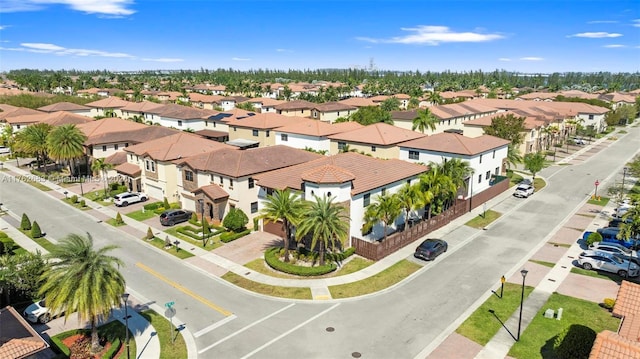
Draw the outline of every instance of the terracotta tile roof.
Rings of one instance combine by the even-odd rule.
[[[262,107],[272,107],[285,103],[286,101],[269,98],[265,98],[264,97],[260,98],[255,98],[249,99],[243,102],[248,102],[254,104],[258,103],[262,105]]]
[[[392,120],[409,120],[413,121],[414,119],[418,117],[417,112],[417,110],[409,110],[405,111],[391,111],[391,116]]]
[[[378,96],[369,97],[369,101],[370,100],[375,103],[379,103],[384,101],[391,97],[392,96],[384,95],[376,95]]]
[[[273,129],[289,125],[310,121],[315,121],[307,118],[292,116],[287,116],[275,113],[258,113],[253,116],[249,116],[232,121],[226,121],[231,126],[235,126],[244,128],[259,129]]]
[[[487,116],[483,116],[473,120],[465,121],[463,126],[477,126],[481,127],[490,126],[493,119],[499,116],[507,116],[511,114],[517,117],[525,117],[524,125],[525,129],[529,130],[533,129],[538,128],[547,124],[547,121],[540,118],[531,116],[521,113],[517,110],[515,110],[519,112],[511,111],[506,111],[500,112]]]
[[[608,330],[605,330],[597,335],[591,350],[589,357],[589,359],[621,359],[640,358],[640,342],[629,340],[624,338],[618,334]]]
[[[376,123],[358,129],[329,136],[330,139],[335,140],[342,140],[346,141],[378,145],[391,145],[426,136],[425,135],[414,131],[404,129],[384,123]]]
[[[109,156],[104,159],[104,162],[116,166],[127,162],[127,153],[123,151],[118,151],[113,154]]]
[[[130,102],[121,99],[116,97],[109,97],[107,98],[92,102],[86,104],[86,106],[96,108],[121,108],[126,106],[130,104]]]
[[[77,125],[81,124],[96,121],[92,118],[64,111],[52,112],[49,116],[43,118],[42,122],[47,123],[53,126],[59,126],[67,124],[73,124]]]
[[[222,143],[206,139],[194,134],[180,131],[180,132],[154,140],[148,141],[124,148],[124,152],[133,153],[139,156],[148,156],[155,160],[166,161],[170,161],[187,157],[220,149],[231,149],[232,147]]]
[[[383,160],[352,152],[347,152],[328,157],[324,156],[316,160],[258,175],[254,179],[263,187],[277,189],[283,189],[287,188],[301,190],[303,181],[302,174],[329,165],[339,168],[346,172],[354,175],[351,194],[354,195],[385,186],[391,183],[407,179],[420,174],[428,170],[427,166],[420,165],[397,159]]]
[[[0,358],[8,358],[15,359],[30,358],[34,356],[39,352],[49,347],[49,345],[13,307],[9,306],[0,309]]]
[[[189,100],[191,102],[213,103],[220,104],[221,102],[225,97],[220,95],[207,95],[195,92],[188,94]]]
[[[488,135],[484,135],[472,138],[453,133],[439,133],[437,134],[409,141],[400,144],[401,147],[412,148],[439,152],[459,154],[471,156],[509,145],[510,141]]]
[[[311,109],[317,106],[317,104],[308,101],[302,100],[295,100],[293,101],[285,102],[275,106],[273,107],[277,110],[292,110]]]
[[[7,104],[0,104],[0,114],[13,111],[19,108],[15,106]]]
[[[60,102],[53,104],[49,105],[38,108],[39,111],[47,112],[66,111],[81,111],[86,110],[86,111],[90,110],[90,107],[82,105],[69,102]]]
[[[109,117],[79,125],[78,127],[89,139],[106,133],[128,131],[132,131],[150,127],[144,124],[126,120],[115,117]]]
[[[434,106],[429,108],[433,115],[440,119],[445,119],[457,117],[461,117],[480,114],[487,114],[496,112],[498,109],[494,107],[484,105],[480,103],[475,103],[474,100],[460,103]]]
[[[134,178],[140,177],[141,173],[141,168],[137,165],[130,163],[126,162],[118,165],[114,168],[118,173],[121,173],[131,177]]]
[[[342,100],[338,101],[341,103],[356,107],[377,106],[380,104],[375,102],[368,98],[356,97],[351,97],[353,98],[349,98]]]
[[[175,104],[166,104],[164,106],[152,109],[147,110],[148,113],[155,114],[167,118],[171,118],[184,120],[199,119],[207,119],[210,117],[219,113],[218,111],[212,110],[201,109]]]
[[[208,197],[213,200],[227,198],[229,197],[229,194],[217,184],[212,184],[204,186],[203,186],[199,188],[192,192],[192,193],[197,194],[202,192],[203,193]]]
[[[161,104],[148,101],[143,101],[141,102],[132,102],[125,106],[121,108],[122,111],[135,112],[147,112],[152,109],[156,109],[165,106],[164,104]]]
[[[597,94],[591,94],[583,91],[577,90],[568,90],[564,91],[560,91],[560,94],[565,97],[569,97],[587,99],[596,99],[600,96]]]
[[[33,115],[44,114],[44,113],[40,111],[22,107],[15,107],[11,106],[14,108],[9,107],[8,106],[6,111],[0,112],[0,121],[5,120],[10,117],[14,117],[26,115]]]
[[[187,165],[195,170],[216,173],[236,178],[261,173],[307,162],[324,156],[314,153],[282,145],[254,148],[244,150],[228,149],[213,151],[190,157],[178,162],[179,165]]]
[[[342,168],[329,164],[323,166],[312,169],[301,174],[301,178],[303,181],[321,184],[338,184],[347,182],[351,181],[355,179],[355,175],[348,171]]]
[[[216,138],[228,136],[228,132],[206,129],[202,129],[204,130],[199,130],[194,132],[194,133],[203,137],[210,138]]]
[[[467,98],[472,98],[476,97],[476,94],[463,91],[442,91],[444,92],[440,92],[440,96],[444,99]]]
[[[314,109],[320,112],[329,112],[346,111],[350,111],[357,110],[357,107],[349,105],[344,103],[338,102],[326,102],[328,103],[324,103],[316,105],[313,109]]]
[[[305,135],[311,136],[324,137],[335,134],[345,132],[364,127],[356,122],[346,122],[330,124],[326,122],[314,120],[308,120],[280,127],[275,130],[278,132]]]

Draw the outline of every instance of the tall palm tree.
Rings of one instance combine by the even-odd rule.
[[[458,188],[464,188],[466,191],[467,182],[467,178],[472,175],[475,171],[467,161],[464,161],[458,158],[454,158],[444,162],[440,165],[442,173],[450,177],[453,183],[456,187],[456,193]]]
[[[62,125],[52,130],[47,138],[47,145],[50,157],[56,160],[68,161],[69,165],[70,173],[73,174],[73,165],[75,160],[82,157],[84,153],[84,149],[83,145],[87,138],[85,134],[73,124],[69,124],[65,125]]]
[[[263,207],[260,212],[259,218],[263,219],[266,223],[282,221],[283,228],[285,233],[283,241],[284,249],[284,261],[289,263],[289,243],[291,235],[291,226],[297,225],[305,211],[305,204],[298,193],[293,193],[288,189],[283,190],[275,190],[273,194],[267,196]]]
[[[455,195],[457,189],[450,177],[443,173],[439,166],[432,164],[427,172],[420,176],[420,187],[423,192],[428,192],[433,199],[427,204],[428,218],[431,218],[432,212],[440,213],[443,209],[445,202],[453,195]]]
[[[52,129],[51,125],[44,123],[37,123],[27,127],[16,135],[16,147],[18,151],[35,155],[38,166],[39,168],[41,163],[44,163],[45,167],[45,173],[48,172],[46,164],[48,150],[47,143],[47,138]]]
[[[508,146],[506,161],[507,168],[511,169],[511,166],[515,166],[519,163],[521,163],[523,159],[519,152],[519,148],[510,143]]]
[[[436,91],[432,91],[428,96],[427,98],[430,103],[435,106],[435,105],[439,105],[443,103],[443,99],[440,93]]]
[[[111,244],[94,251],[92,236],[87,233],[87,237],[75,234],[71,234],[64,238],[52,249],[47,257],[50,259],[42,277],[44,283],[39,292],[44,297],[52,315],[64,313],[65,321],[71,313],[77,312],[80,320],[89,320],[91,328],[91,352],[96,353],[101,349],[97,331],[97,324],[109,316],[111,309],[120,305],[121,297],[125,290],[125,281],[118,269],[124,264],[119,258],[106,254],[118,247]]]
[[[306,211],[305,216],[300,222],[295,233],[297,238],[302,238],[310,233],[312,239],[311,248],[319,247],[320,266],[325,264],[325,249],[331,247],[334,252],[336,248],[336,243],[340,243],[343,248],[348,237],[349,217],[344,206],[333,203],[334,197],[323,196],[322,198],[314,195],[315,200],[310,203]]]
[[[402,205],[398,196],[389,194],[384,194],[377,197],[375,202],[369,204],[365,210],[364,219],[364,229],[366,233],[378,223],[382,222],[384,227],[383,234],[383,239],[387,238],[387,227],[396,220],[403,210]]]
[[[107,175],[109,170],[113,169],[113,164],[105,162],[105,158],[95,158],[92,163],[91,168],[94,173],[100,173],[104,184],[104,191],[106,197],[108,197],[109,188],[108,185],[108,177]]]
[[[636,240],[640,235],[640,204],[636,204],[632,207],[622,216],[623,222],[621,225],[619,236],[623,239],[632,239]]]
[[[399,203],[405,214],[405,231],[409,228],[408,222],[410,218],[410,212],[422,206],[423,200],[422,202],[423,195],[421,192],[418,184],[413,185],[409,183],[407,183],[401,187],[396,194]]]
[[[428,127],[431,131],[435,131],[436,125],[439,121],[437,117],[435,117],[427,107],[426,109],[417,109],[417,117],[413,121],[412,131],[418,129],[423,134]]]

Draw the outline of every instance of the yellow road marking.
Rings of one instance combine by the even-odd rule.
[[[201,302],[211,308],[225,316],[229,316],[234,314],[222,308],[203,297],[199,295],[179,284],[165,277],[142,263],[139,262],[135,265],[140,268],[166,283],[186,294]]]

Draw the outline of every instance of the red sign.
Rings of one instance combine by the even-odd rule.
[[[595,186],[598,186],[600,183],[597,179],[595,182]]]

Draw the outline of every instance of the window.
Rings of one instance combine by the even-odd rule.
[[[258,212],[258,202],[252,202],[251,205],[251,213],[255,213]]]
[[[214,129],[216,126],[216,122],[212,122]]]
[[[376,152],[376,146],[371,146],[371,150],[372,152]]]
[[[489,180],[491,175],[491,172],[490,171],[486,171],[485,178],[487,180]]]
[[[338,149],[339,151],[343,151],[346,147],[346,142],[338,142]]]
[[[114,145],[114,150],[118,150],[119,149],[119,145],[117,144]]]
[[[236,132],[237,131],[237,127],[233,127],[233,131]]]
[[[496,176],[499,175],[499,167],[496,167],[495,170],[495,174]]]
[[[107,146],[105,145],[102,146],[102,150],[104,153],[107,149]]]
[[[479,157],[479,163],[482,163],[482,159],[483,155],[481,154]]]
[[[594,115],[590,114],[592,115],[589,115],[588,119],[589,117],[589,120],[593,120],[594,119]]]
[[[193,173],[194,172],[186,170],[188,171],[185,171],[185,180],[191,182],[193,182]]]
[[[383,197],[386,193],[386,188],[382,188],[381,193],[381,194]]]
[[[223,185],[223,177],[221,176],[219,176],[219,184],[222,185]]]
[[[250,177],[248,180],[248,187],[249,189],[254,188],[255,184],[254,186],[254,179]]]
[[[181,127],[182,125],[182,121],[180,120],[178,120],[178,126]]]
[[[281,134],[281,141],[288,141],[288,134]]]
[[[210,174],[210,182],[214,182],[215,179],[213,174]]]
[[[409,153],[409,159],[414,160],[419,160],[419,152],[417,151],[410,150]]]
[[[129,154],[129,158],[132,162],[133,158],[133,155],[131,154]]]
[[[125,147],[128,147],[129,144],[127,143],[125,143]]]
[[[252,134],[255,138],[256,137],[259,135],[259,131],[257,129],[253,129],[255,130],[252,130]]]
[[[482,179],[482,175],[480,173],[478,176],[478,183],[481,183]]]
[[[491,158],[495,159],[495,156],[496,152],[497,151],[493,150],[493,157]]]
[[[267,130],[265,132],[266,137],[270,137],[270,132],[271,131]]]
[[[229,179],[229,188],[232,189],[233,189],[233,179]]]
[[[151,171],[154,172],[155,172],[155,162],[151,161]]]
[[[365,194],[363,197],[363,206],[366,207],[370,204],[370,194]]]
[[[268,196],[269,195],[273,195],[273,189],[271,188],[267,188],[266,192]]]
[[[208,127],[208,123],[210,122],[206,121],[205,122],[205,127]]]
[[[145,170],[149,171],[150,169],[150,164],[148,160],[145,160]]]

